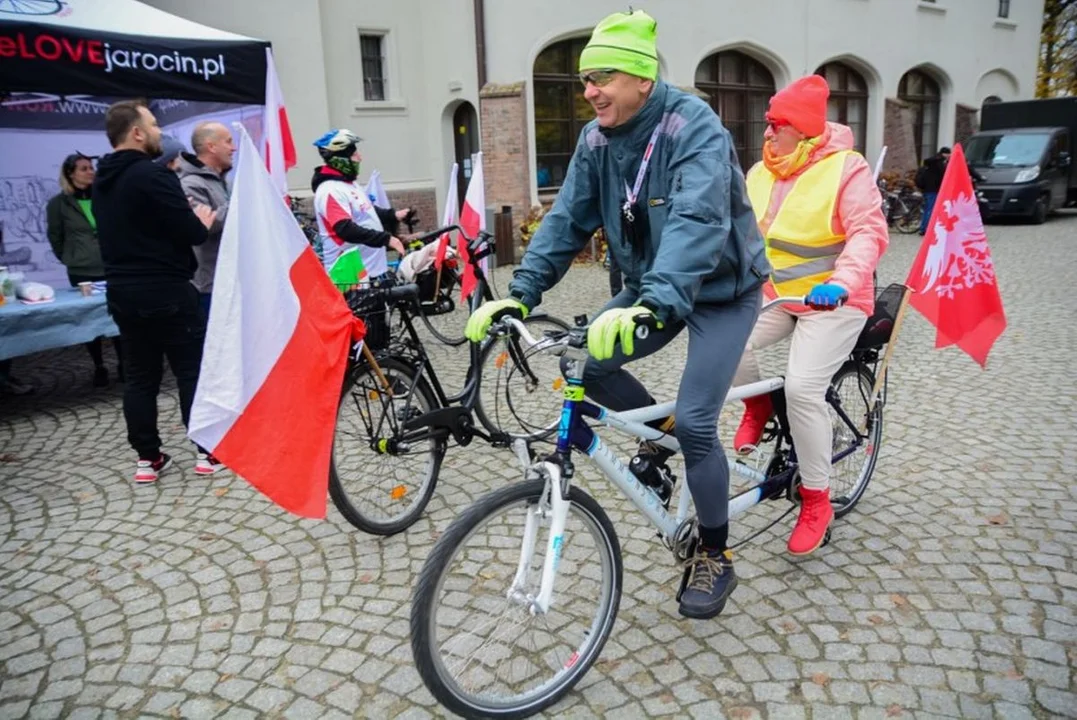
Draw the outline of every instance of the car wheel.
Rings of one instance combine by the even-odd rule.
[[[1049,208],[1047,198],[1044,196],[1040,196],[1035,203],[1032,214],[1032,222],[1035,224],[1043,224],[1047,219]]]

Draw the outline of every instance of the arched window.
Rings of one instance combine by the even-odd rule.
[[[995,95],[989,95],[982,100],[982,105],[984,105],[1002,102],[1002,100],[999,96]]]
[[[578,66],[580,53],[588,40],[587,36],[558,42],[544,49],[535,60],[533,72],[537,185],[540,190],[555,190],[562,184],[580,132],[594,116],[594,111],[583,95],[584,90],[578,78]]]
[[[934,155],[938,148],[938,136],[941,92],[938,83],[930,76],[920,70],[910,70],[899,80],[898,97],[914,108],[914,137],[916,146],[918,165],[925,159]]]
[[[855,149],[862,154],[866,152],[866,121],[868,98],[867,84],[863,76],[853,68],[841,62],[830,62],[817,69],[815,74],[822,76],[826,79],[830,89],[828,105],[828,120],[849,126],[853,133]]]
[[[766,127],[765,114],[769,100],[775,91],[775,82],[772,74],[763,64],[743,53],[735,51],[723,51],[705,58],[696,69],[695,86],[710,97],[710,104],[732,136],[741,166],[745,171],[762,158],[763,134]]]

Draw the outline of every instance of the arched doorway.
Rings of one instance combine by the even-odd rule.
[[[453,116],[453,132],[455,161],[458,165],[457,179],[458,203],[462,207],[468,183],[472,173],[472,157],[479,149],[479,142],[477,126],[477,117],[475,109],[469,102],[463,101],[455,110]]]
[[[917,155],[917,165],[921,164],[923,160],[934,155],[938,148],[941,95],[940,87],[937,81],[925,72],[914,69],[904,74],[899,82],[898,97],[914,109],[914,138]]]
[[[847,64],[835,61],[820,66],[814,73],[825,78],[830,89],[828,104],[828,120],[846,125],[853,131],[855,149],[862,154],[866,154],[867,109],[868,105],[868,86],[864,76]]]
[[[710,96],[710,104],[731,134],[742,168],[746,171],[762,158],[763,134],[766,126],[765,115],[769,100],[775,91],[775,81],[771,72],[760,62],[744,53],[736,51],[722,51],[706,57],[697,68],[695,79],[695,87]]]

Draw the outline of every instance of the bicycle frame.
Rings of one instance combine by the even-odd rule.
[[[545,613],[549,610],[569,507],[568,492],[575,471],[570,457],[574,450],[589,456],[606,478],[620,490],[653,525],[669,546],[684,538],[691,499],[686,483],[681,483],[676,511],[671,513],[656,493],[638,479],[604,442],[588,420],[640,439],[649,440],[669,450],[680,451],[680,446],[675,437],[644,424],[668,416],[674,412],[676,401],[618,412],[584,400],[582,377],[587,353],[578,339],[578,347],[563,343],[567,379],[555,453],[529,467],[528,471],[546,479],[552,520],[539,593],[534,598],[527,597],[522,588],[537,539],[539,517],[546,511],[538,506],[528,513],[517,572],[508,592],[509,597],[531,605],[532,612]],[[787,488],[796,468],[795,454],[788,468],[770,476],[729,459],[730,471],[750,478],[756,484],[729,499],[728,516],[731,521],[763,501],[780,495]],[[771,393],[784,388],[784,378],[775,377],[731,388],[722,404]],[[833,463],[856,451],[866,438],[828,391],[828,401],[858,438],[852,446],[834,456]],[[507,319],[505,323],[532,345],[539,344],[518,321]],[[767,308],[790,299],[780,298],[767,304]],[[552,346],[554,341],[543,341]]]
[[[432,365],[414,325],[412,316],[419,313],[416,298],[398,305],[410,345],[416,351],[413,359],[416,370],[412,386],[420,376],[425,375],[441,407],[415,420],[406,422],[400,443],[421,439],[432,430],[441,435],[452,434],[459,444],[466,445],[473,435],[496,446],[508,446],[511,437],[488,426],[483,427],[486,432],[478,430],[470,420],[481,386],[481,358],[488,345],[496,342],[496,338],[488,337],[481,343],[469,343],[469,364],[463,389],[458,394],[448,395]],[[480,263],[481,259],[493,252],[487,240],[490,235],[483,233],[473,239],[467,237],[456,224],[433,231],[419,238],[415,242],[428,242],[454,230],[458,231],[469,243],[469,263],[475,272],[477,286],[468,299],[469,316],[484,302],[494,300],[492,288]],[[525,353],[521,350],[517,336],[509,337],[508,351],[515,365],[535,378],[528,365]],[[544,312],[534,312],[531,317],[540,319],[547,316]],[[469,421],[462,422],[465,415]]]

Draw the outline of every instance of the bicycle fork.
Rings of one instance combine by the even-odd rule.
[[[518,568],[507,594],[508,599],[528,606],[532,614],[546,614],[551,604],[554,584],[564,545],[564,534],[570,503],[561,486],[561,469],[554,463],[544,462],[540,471],[546,478],[545,488],[539,502],[528,510]],[[537,595],[527,592],[527,580],[538,538],[539,525],[546,517],[550,518],[550,526],[540,585]]]

